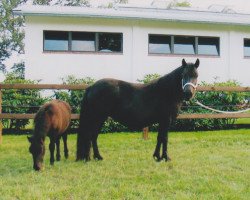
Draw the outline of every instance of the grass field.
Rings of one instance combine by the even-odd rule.
[[[49,161],[48,138],[46,143],[45,169],[41,172],[36,172],[32,170],[32,160],[31,156],[28,152],[28,143],[25,135],[19,136],[14,136],[8,135],[3,137],[3,143],[0,147],[0,199],[6,200],[11,199],[93,199],[101,200],[120,199],[182,199],[250,199],[250,129],[235,130],[202,132],[171,132],[169,140],[169,153],[172,159],[172,162],[155,162],[152,157],[156,141],[156,133],[150,133],[150,140],[141,140],[141,133],[126,133],[106,134],[100,135],[99,140],[100,151],[105,160],[101,161],[92,161],[87,163],[79,162],[75,162],[75,153],[76,135],[69,135],[69,144],[70,156],[67,161],[63,158],[61,162],[57,162],[54,166],[49,166]]]

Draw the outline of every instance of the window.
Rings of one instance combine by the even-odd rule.
[[[84,32],[77,32],[55,31],[44,31],[44,51],[69,51],[76,52],[74,51],[81,52],[122,52],[123,47],[122,46],[123,39],[123,34],[121,33],[106,33]]]
[[[165,35],[149,34],[148,46],[148,50],[149,54],[173,54],[178,55],[182,54],[187,55],[200,55],[219,56],[220,52],[220,38],[216,37],[185,36]]]
[[[44,50],[53,51],[67,51],[69,47],[68,38],[69,38],[68,33],[69,32],[57,31],[46,31],[44,34]]]
[[[149,53],[157,53],[164,54],[162,53],[169,54],[171,53],[171,36],[163,35],[149,35]]]
[[[99,41],[98,50],[102,52],[121,52],[122,50],[122,34],[120,33],[100,33],[98,34],[99,38]]]
[[[174,53],[177,54],[195,54],[195,37],[187,37],[179,36],[175,36],[174,39]]]
[[[219,38],[214,38],[210,37],[212,38],[207,37],[209,38],[203,37],[199,37],[198,40],[198,54],[201,55],[217,55],[215,56],[219,55]]]
[[[72,32],[72,39],[71,46],[72,44],[71,50],[74,51],[87,51],[92,52],[90,51],[95,51],[95,33],[81,32]]]
[[[250,57],[250,39],[244,39],[244,56],[246,57]]]

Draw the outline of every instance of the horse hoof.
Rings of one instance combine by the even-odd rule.
[[[169,156],[165,155],[161,157],[163,158],[161,159],[164,159],[167,163],[167,161],[171,161],[171,158]]]
[[[102,158],[99,154],[99,156],[95,156],[94,158],[96,161],[100,161],[103,160],[103,156]]]
[[[57,157],[56,160],[59,161],[61,160],[61,157]]]
[[[159,162],[163,159],[158,155],[153,155],[154,160],[158,162]]]
[[[84,163],[85,162],[89,162],[91,160],[90,157],[86,157],[88,158],[83,158]]]

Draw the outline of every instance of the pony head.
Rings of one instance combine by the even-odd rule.
[[[45,155],[45,150],[44,139],[42,138],[36,138],[33,136],[31,137],[27,137],[30,144],[29,150],[32,155],[33,159],[33,166],[34,170],[38,171],[41,170],[43,161],[44,153]]]
[[[182,84],[183,94],[184,100],[188,101],[189,100],[194,96],[197,86],[197,82],[198,74],[197,67],[198,69],[200,62],[198,58],[195,63],[186,63],[185,59],[183,59],[182,62],[183,71],[182,76]]]

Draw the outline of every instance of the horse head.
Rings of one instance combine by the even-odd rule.
[[[43,138],[27,137],[30,144],[29,150],[32,155],[33,159],[33,166],[34,170],[38,171],[41,170],[42,167],[43,159],[45,153],[45,149],[44,140]]]
[[[197,67],[198,69],[200,62],[198,58],[195,63],[186,63],[185,59],[183,59],[182,62],[183,71],[182,76],[182,87],[184,100],[188,101],[189,100],[194,96],[197,86],[197,82],[198,74]]]

